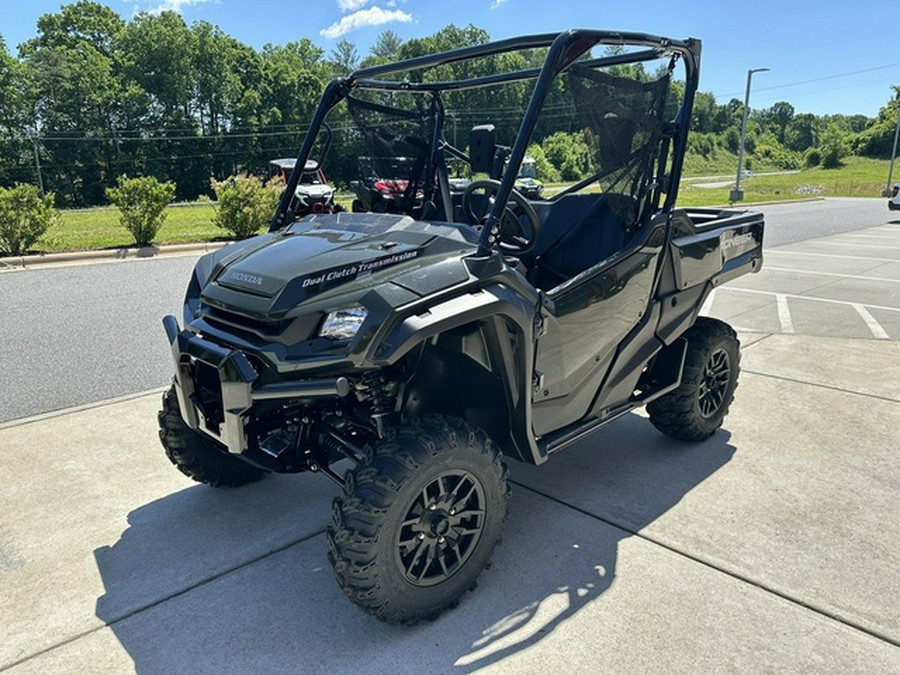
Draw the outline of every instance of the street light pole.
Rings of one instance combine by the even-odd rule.
[[[758,68],[748,70],[745,96],[741,128],[741,132],[736,179],[734,188],[730,191],[730,201],[734,202],[743,200],[743,191],[740,187],[746,135],[746,129],[749,110],[749,102],[751,83],[753,73],[768,71],[768,68]]]
[[[898,118],[894,137],[888,176],[886,186],[883,192],[883,197],[891,197],[891,183],[894,165],[897,152],[898,138],[898,134],[900,134],[900,106],[898,106]]]

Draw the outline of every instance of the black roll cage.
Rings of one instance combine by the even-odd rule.
[[[361,69],[344,78],[335,79],[327,85],[310,125],[270,228],[276,231],[293,220],[290,211],[292,197],[320,130],[324,126],[327,113],[348,96],[354,89],[432,93],[437,99],[440,92],[469,89],[525,80],[537,80],[508,159],[508,170],[504,172],[494,203],[482,232],[477,255],[487,257],[496,242],[500,221],[545,99],[555,78],[574,63],[593,68],[650,61],[668,56],[683,61],[685,69],[685,91],[671,138],[676,150],[669,172],[664,210],[674,209],[682,167],[685,146],[690,122],[689,116],[699,81],[700,40],[691,38],[680,40],[642,33],[577,29],[562,32],[517,37]],[[542,67],[461,80],[432,82],[399,81],[379,79],[389,75],[426,69],[471,59],[536,48],[549,48]],[[578,59],[596,45],[642,47],[648,49],[588,60]],[[444,108],[438,103],[441,119]],[[441,128],[439,123],[435,128],[438,134]]]

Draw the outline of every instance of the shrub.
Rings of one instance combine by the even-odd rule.
[[[41,198],[36,187],[30,185],[20,184],[13,188],[0,188],[0,254],[19,255],[25,252],[41,238],[50,226],[56,222],[58,215],[53,206],[53,194]]]
[[[165,208],[175,196],[175,185],[169,182],[163,183],[152,177],[143,177],[130,179],[123,175],[118,178],[116,188],[107,188],[106,193],[107,197],[120,211],[120,222],[132,235],[139,246],[150,245],[166,218]]]
[[[804,168],[809,169],[820,165],[822,160],[821,154],[819,150],[815,148],[810,148],[806,153],[804,159]]]
[[[538,177],[545,181],[553,183],[559,182],[561,178],[559,173],[547,158],[541,146],[537,144],[531,144],[526,151],[526,156],[531,156],[535,161],[535,165]]]
[[[559,131],[544,139],[541,145],[547,159],[560,173],[562,180],[569,181],[579,180],[587,174],[591,167],[591,161],[590,150],[581,133],[568,133]]]
[[[799,154],[787,150],[782,146],[773,137],[766,142],[758,142],[754,154],[755,157],[761,161],[765,161],[776,166],[781,169],[788,170],[799,169],[801,163]]]
[[[265,185],[255,178],[240,176],[233,176],[221,181],[214,181],[213,185],[218,201],[213,221],[216,226],[230,231],[239,239],[251,236],[272,219],[279,200],[281,190],[278,185]]]

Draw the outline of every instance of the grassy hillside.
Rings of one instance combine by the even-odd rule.
[[[772,175],[760,175],[755,173],[741,182],[745,202],[777,201],[815,197],[881,197],[881,192],[885,185],[889,163],[885,160],[852,157],[846,159],[843,168],[828,170],[818,167],[802,171]],[[679,203],[686,206],[696,206],[728,204],[732,178],[728,178],[729,185],[717,188],[704,188],[688,181],[683,182],[679,194]]]

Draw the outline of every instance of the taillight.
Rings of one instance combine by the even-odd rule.
[[[374,184],[374,189],[381,193],[385,197],[393,197],[394,193],[394,187],[387,182],[383,181],[376,181]]]
[[[892,190],[892,198],[896,198],[898,194],[899,191],[900,193],[900,186],[896,185],[895,185]]]

